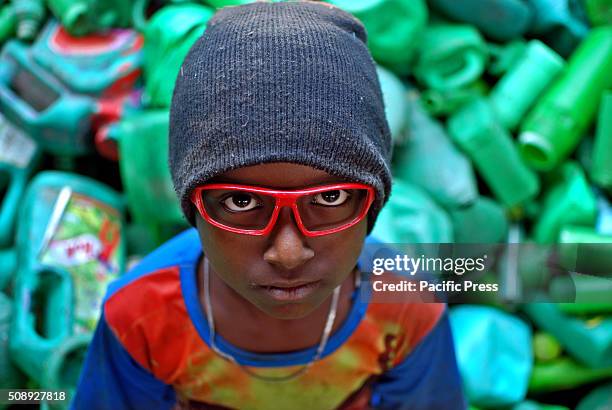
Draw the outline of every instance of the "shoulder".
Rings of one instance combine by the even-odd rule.
[[[189,230],[172,239],[147,256],[132,270],[109,286],[103,305],[103,314],[108,325],[119,341],[136,361],[155,374],[160,375],[156,368],[160,361],[155,352],[164,351],[163,347],[170,342],[169,338],[188,338],[195,332],[184,301],[181,278],[181,269],[194,270],[200,251],[200,245],[196,231]]]

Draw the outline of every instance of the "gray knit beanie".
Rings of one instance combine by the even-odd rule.
[[[276,3],[259,2],[220,9],[209,22],[203,35],[192,47],[184,61],[176,81],[170,112],[169,147],[169,163],[173,182],[185,216],[195,226],[195,209],[189,197],[192,190],[214,176],[236,168],[271,162],[290,162],[310,166],[353,182],[360,182],[376,187],[376,198],[368,216],[368,234],[372,229],[377,215],[390,195],[391,185],[390,163],[392,150],[390,132],[385,116],[382,95],[374,63],[366,45],[366,33],[362,24],[348,13],[326,3],[306,1],[292,1]]]

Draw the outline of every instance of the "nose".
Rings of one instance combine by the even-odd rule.
[[[304,242],[304,237],[293,218],[292,210],[287,207],[283,207],[280,211],[277,221],[270,235],[270,245],[264,254],[263,258],[268,262],[284,270],[292,270],[305,263],[314,256],[314,251]]]

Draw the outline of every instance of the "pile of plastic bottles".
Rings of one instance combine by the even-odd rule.
[[[0,0],[0,388],[74,389],[107,284],[124,273],[136,260],[187,226],[178,207],[167,166],[168,111],[175,77],[189,48],[202,33],[217,8],[251,2],[244,0],[169,1],[157,0]],[[612,244],[612,0],[328,0],[358,17],[368,30],[368,45],[377,63],[394,144],[394,190],[371,235],[386,243],[455,243]],[[579,303],[520,303],[520,296],[503,303],[452,306],[451,315],[457,354],[467,396],[475,409],[601,409],[612,404],[612,253],[595,251],[590,263],[602,265],[607,277],[573,276],[573,285],[581,290]],[[553,276],[526,257],[517,259],[512,274],[526,281],[555,285]]]

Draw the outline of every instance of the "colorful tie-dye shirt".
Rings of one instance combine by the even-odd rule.
[[[445,305],[436,303],[369,303],[366,281],[353,295],[351,310],[341,326],[330,338],[321,358],[299,377],[285,382],[271,382],[252,377],[239,366],[221,357],[209,348],[209,326],[198,298],[196,282],[197,263],[202,251],[196,229],[191,229],[171,240],[149,255],[132,271],[110,285],[103,304],[103,311],[87,355],[72,408],[89,410],[100,409],[266,409],[281,410],[368,409],[465,409],[466,405],[457,368],[451,333]],[[257,354],[235,347],[218,335],[215,340],[218,348],[259,374],[283,376],[311,361],[317,346],[294,352],[274,354]]]

